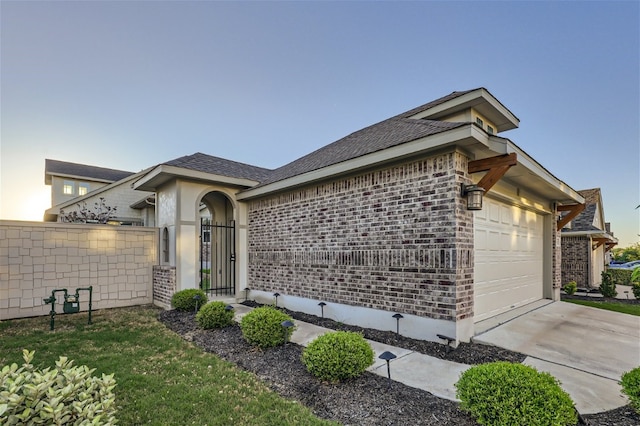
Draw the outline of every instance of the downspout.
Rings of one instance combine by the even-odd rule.
[[[593,281],[594,281],[592,265],[593,263],[592,237],[589,234],[588,239],[588,255],[587,262],[588,282],[588,286],[589,288],[593,288]]]

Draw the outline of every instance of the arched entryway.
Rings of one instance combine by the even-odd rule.
[[[220,192],[212,191],[202,197],[199,210],[200,222],[200,288],[206,292],[210,297],[235,295],[236,279],[236,270],[235,266],[236,256],[236,247],[234,211],[234,206],[226,195]]]

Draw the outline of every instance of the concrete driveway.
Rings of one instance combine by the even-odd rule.
[[[621,394],[619,382],[622,374],[640,365],[640,317],[612,312],[563,302],[554,302],[541,307],[474,337],[474,341],[493,345],[520,352],[528,356],[524,363],[533,366],[539,370],[548,372],[561,381],[562,386],[572,397],[579,412],[583,414],[602,412],[625,405],[629,400]]]

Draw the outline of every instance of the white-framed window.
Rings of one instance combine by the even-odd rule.
[[[87,183],[79,183],[78,186],[78,195],[81,196],[85,195],[89,192],[90,188],[90,185]]]
[[[482,119],[478,117],[476,117],[476,125],[477,123],[480,127],[484,127],[484,123]]]
[[[63,184],[63,194],[68,195],[75,195],[75,182],[65,180]]]
[[[494,134],[494,128],[491,126],[487,125],[487,132],[492,135]]]

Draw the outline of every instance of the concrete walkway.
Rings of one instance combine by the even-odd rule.
[[[575,354],[558,352],[553,349],[547,349],[556,356],[545,354],[534,355],[525,342],[532,339],[534,348],[539,345],[543,351],[548,340],[544,334],[549,321],[557,320],[558,316],[573,315],[577,313],[563,308],[577,306],[560,302],[545,304],[533,312],[527,313],[498,326],[480,336],[475,337],[475,341],[507,348],[529,355],[524,362],[541,371],[548,371],[562,382],[562,387],[571,395],[580,414],[589,414],[610,410],[627,404],[628,400],[620,394],[618,369],[627,367],[629,363],[639,365],[640,359],[634,359],[633,345],[640,346],[640,340],[631,335],[621,336],[624,346],[632,351],[625,353],[631,357],[622,365],[617,365],[612,371],[610,364],[616,363],[617,357],[610,360],[604,347],[603,359],[609,359],[609,372],[603,372],[603,365],[597,363],[588,368],[584,365],[578,367],[575,361]],[[427,391],[436,396],[456,401],[454,385],[469,365],[457,363],[418,353],[405,349],[369,341],[375,353],[375,363],[367,370],[387,378],[386,362],[377,358],[382,352],[389,351],[397,356],[390,364],[391,379]],[[291,341],[305,347],[317,337],[332,330],[295,320],[296,328],[292,336]],[[592,351],[590,340],[577,338],[568,342],[569,336],[574,335],[573,329],[558,330],[568,344],[575,347],[575,353]],[[234,304],[237,321],[252,308],[239,304]],[[551,310],[546,321],[542,321],[533,313],[543,314],[547,308]],[[587,322],[581,326],[587,330],[594,325]],[[522,324],[529,324],[529,332],[524,332]],[[627,322],[637,326],[633,319]],[[630,315],[615,314],[626,318]],[[586,321],[582,316],[578,321]],[[640,333],[640,327],[636,327],[637,332]],[[536,328],[537,323],[544,324]],[[584,362],[585,357],[578,357]]]

